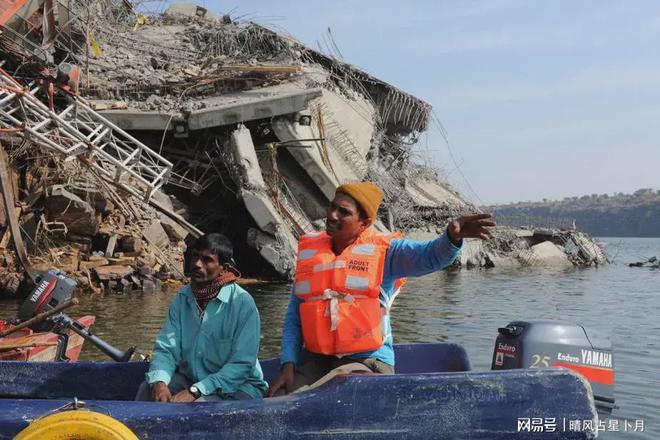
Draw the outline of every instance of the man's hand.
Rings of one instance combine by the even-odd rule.
[[[168,387],[164,382],[160,381],[155,383],[152,387],[151,396],[153,401],[158,402],[169,402],[172,397]]]
[[[462,238],[478,238],[488,240],[492,237],[490,228],[495,226],[492,214],[472,214],[474,215],[463,216],[451,221],[448,226],[448,235],[454,244],[459,244]]]
[[[278,390],[283,389],[286,395],[293,391],[294,375],[294,371],[295,371],[293,363],[286,363],[282,368],[280,374],[272,384],[271,384],[266,393],[266,397],[273,397]]]
[[[196,398],[193,394],[192,395],[188,389],[184,389],[178,393],[173,396],[172,397],[170,401],[171,402],[185,403],[192,402],[196,400]]]

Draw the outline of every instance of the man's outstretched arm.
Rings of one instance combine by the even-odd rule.
[[[463,244],[463,238],[470,238],[491,239],[490,228],[495,225],[491,214],[476,214],[457,218],[450,222],[445,232],[434,240],[422,241],[405,239],[392,241],[386,257],[385,268],[385,278],[394,279],[413,276],[420,276],[444,269],[452,264],[458,256]]]

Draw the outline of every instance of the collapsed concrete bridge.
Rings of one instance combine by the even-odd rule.
[[[31,96],[48,101],[47,122],[28,121],[23,129],[50,129],[50,143],[65,119],[78,128],[89,123],[79,112],[68,110],[72,94],[111,129],[88,129],[75,157],[91,162],[95,151],[113,141],[117,151],[127,148],[125,138],[168,168],[156,174],[160,180],[150,188],[120,170],[146,170],[130,151],[117,159],[105,160],[117,167],[116,177],[107,180],[176,221],[167,228],[170,244],[203,231],[223,231],[237,244],[239,264],[249,273],[287,278],[292,275],[297,240],[302,234],[323,228],[325,209],[339,183],[367,179],[377,182],[385,191],[385,201],[376,228],[441,230],[449,217],[475,209],[439,178],[437,172],[414,159],[413,147],[419,135],[427,129],[431,118],[431,105],[343,61],[310,48],[292,38],[252,22],[233,21],[229,16],[215,17],[206,9],[190,4],[174,4],[163,14],[146,16],[125,0],[66,0],[41,1],[5,0],[0,48],[7,57],[7,68],[21,84],[37,84]],[[21,130],[12,115],[1,118],[7,129]],[[152,235],[144,238],[150,246],[158,240]],[[134,221],[156,229],[152,221]]]

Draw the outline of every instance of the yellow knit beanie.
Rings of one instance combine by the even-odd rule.
[[[373,223],[377,220],[377,212],[379,207],[382,202],[384,195],[380,188],[371,182],[365,181],[357,183],[351,183],[340,185],[335,192],[340,192],[346,194],[355,200],[362,208]]]

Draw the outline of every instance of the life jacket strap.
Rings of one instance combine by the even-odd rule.
[[[384,310],[384,315],[389,315],[392,306],[395,299],[400,292],[402,287],[397,288],[394,292],[389,298],[385,295],[385,291],[384,291],[381,286],[380,290],[380,294],[379,301]],[[386,339],[392,335],[391,330],[387,333],[387,329],[383,322],[381,322],[382,327],[383,341],[388,340]]]
[[[341,293],[331,289],[325,289],[322,295],[315,296],[305,299],[305,301],[322,300],[327,301],[324,316],[330,316],[331,320],[331,331],[336,331],[340,320],[339,313],[339,301],[344,301],[350,304],[352,304],[356,298],[368,298],[368,295],[358,295]]]

